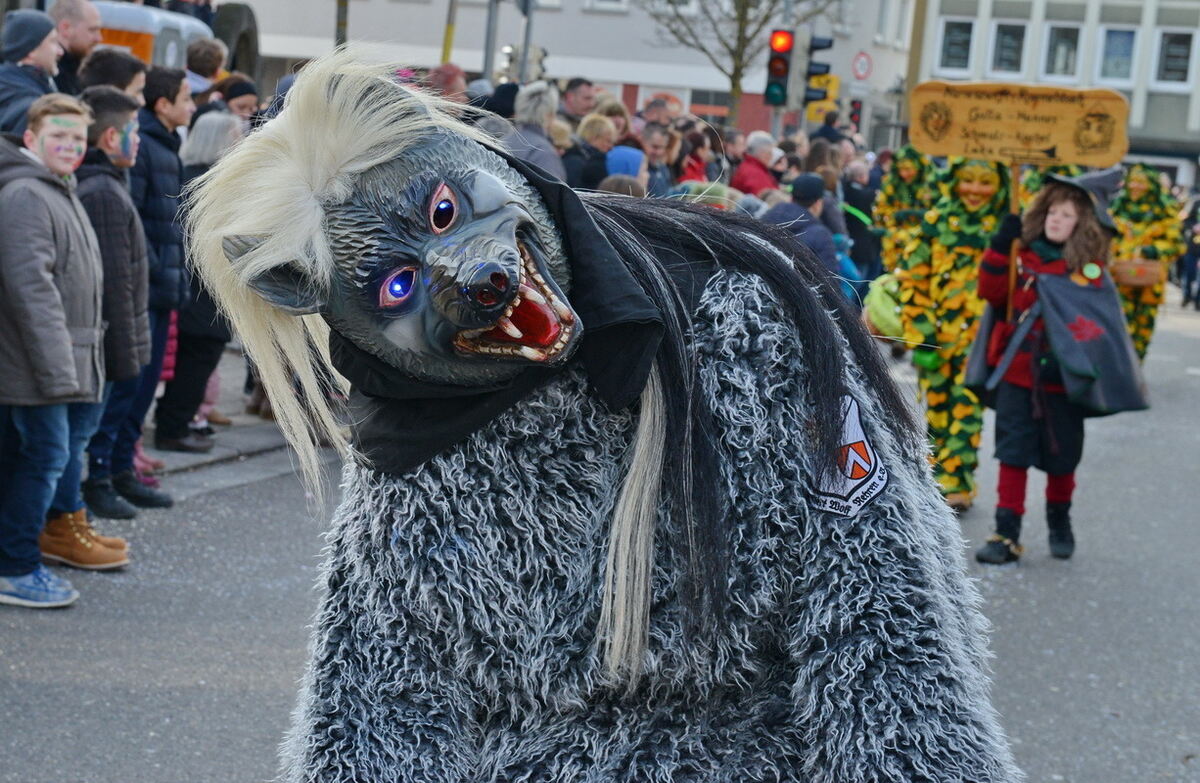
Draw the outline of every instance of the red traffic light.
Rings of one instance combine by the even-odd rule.
[[[792,31],[786,30],[773,30],[770,36],[769,43],[771,51],[779,53],[790,53],[793,47],[794,41],[794,35]]]

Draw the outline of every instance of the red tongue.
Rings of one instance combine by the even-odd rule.
[[[489,340],[527,345],[532,347],[545,348],[554,344],[561,332],[561,326],[557,318],[549,306],[536,303],[528,299],[522,299],[522,301],[509,317],[512,322],[523,335],[521,339],[515,339],[498,327],[492,329],[482,335]]]

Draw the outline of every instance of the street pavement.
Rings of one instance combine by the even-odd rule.
[[[164,483],[181,501],[171,511],[147,512],[133,522],[103,524],[102,531],[130,537],[134,564],[120,574],[69,573],[83,597],[70,609],[43,613],[0,606],[0,783],[256,783],[274,778],[278,744],[288,724],[304,659],[324,522],[336,497],[336,465],[328,464],[328,497],[322,507],[301,486],[272,426],[239,414],[236,427],[218,436],[227,449],[199,461],[174,455]],[[1154,409],[1090,422],[1074,511],[1079,548],[1073,561],[1054,561],[1047,553],[1040,497],[1045,479],[1031,473],[1025,556],[1019,565],[985,568],[972,562],[993,628],[995,702],[1028,780],[1080,783],[1200,782],[1200,570],[1194,565],[1200,546],[1196,509],[1200,471],[1200,314],[1173,306],[1165,315],[1145,366]],[[977,506],[962,517],[966,558],[989,534],[996,475],[988,419]],[[221,406],[235,414],[237,384],[229,381]],[[223,365],[234,378],[238,359],[230,354]],[[896,365],[896,376],[911,384],[907,367]]]

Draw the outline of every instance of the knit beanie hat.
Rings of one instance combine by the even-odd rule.
[[[643,151],[627,146],[619,145],[613,147],[606,155],[606,170],[609,175],[618,174],[635,176],[639,173],[644,155]]]
[[[18,62],[40,45],[55,28],[55,24],[48,14],[35,10],[17,10],[6,13],[2,39],[2,51],[4,62]]]

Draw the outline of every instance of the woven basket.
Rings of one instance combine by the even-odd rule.
[[[1132,259],[1113,260],[1110,264],[1109,270],[1114,282],[1118,285],[1129,287],[1149,287],[1163,282],[1166,277],[1167,267],[1159,261],[1136,258]]]

